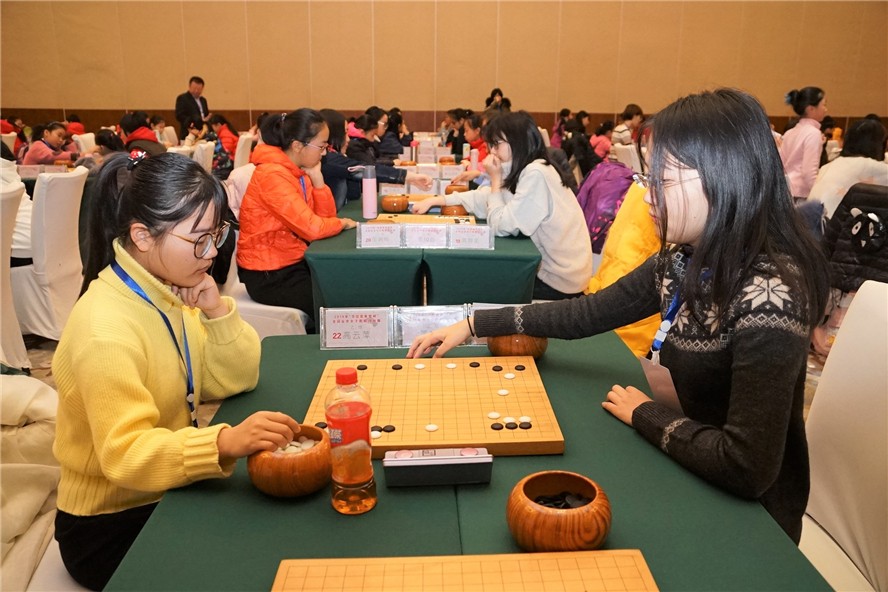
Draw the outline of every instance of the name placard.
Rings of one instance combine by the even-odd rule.
[[[398,307],[395,313],[395,346],[409,347],[417,336],[444,327],[451,325],[466,318],[466,305],[440,306]]]
[[[377,308],[354,308],[320,309],[321,325],[321,349],[350,348],[370,348],[389,347],[391,342],[392,326],[392,307],[379,307]]]
[[[455,249],[494,249],[494,236],[489,225],[482,225],[456,224],[449,228],[450,234],[450,248]]]
[[[404,227],[404,246],[408,248],[446,248],[448,245],[448,225],[442,224],[406,224]]]
[[[357,226],[357,248],[401,248],[401,229],[399,224],[369,224],[359,223]]]

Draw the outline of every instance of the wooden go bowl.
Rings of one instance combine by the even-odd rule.
[[[546,351],[548,344],[548,339],[545,337],[536,337],[523,334],[515,334],[490,337],[487,338],[487,345],[490,352],[495,356],[531,356],[535,359],[539,359]]]
[[[442,165],[451,165],[456,164],[456,161],[454,156],[443,156],[438,159],[438,163]]]
[[[603,545],[611,526],[611,510],[609,501],[605,493],[595,482],[580,474],[563,471],[544,471],[527,476],[517,483],[508,498],[506,518],[511,533],[517,544],[525,551],[536,552],[593,550]],[[538,504],[534,500],[540,496],[558,495],[563,492],[579,494],[592,500],[587,504],[576,508],[562,509],[552,508]]]
[[[459,205],[451,205],[447,206],[441,206],[441,210],[440,212],[442,216],[464,216],[468,214],[467,210],[463,206]]]
[[[467,185],[454,184],[450,184],[445,187],[445,195],[448,195],[452,193],[465,192],[470,190]]]
[[[282,451],[261,451],[250,455],[247,461],[248,473],[255,487],[266,494],[277,497],[296,497],[314,493],[329,483],[332,475],[331,447],[327,432],[313,425],[301,425],[301,430],[297,436],[301,435],[317,442],[311,449],[296,453],[286,453]]]
[[[392,195],[387,195],[382,197],[381,203],[383,211],[393,213],[398,213],[407,211],[409,204],[409,199],[407,194],[394,194]]]

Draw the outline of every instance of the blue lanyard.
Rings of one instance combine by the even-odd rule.
[[[657,354],[661,348],[665,340],[667,335],[673,324],[679,309],[684,301],[680,293],[680,288],[678,288],[656,333],[651,348],[652,354]]]
[[[186,401],[188,405],[193,427],[198,427],[197,416],[194,404],[194,392],[193,375],[187,338],[183,315],[182,328],[185,354],[183,355],[170,321],[166,315],[153,303],[138,283],[115,261],[111,265],[115,273],[130,289],[156,309],[164,321],[174,343],[177,349],[177,353],[184,364],[186,369],[187,388]]]
[[[303,192],[303,197],[305,202],[307,203],[307,193],[306,184],[304,178],[304,176],[300,176],[299,179]]]

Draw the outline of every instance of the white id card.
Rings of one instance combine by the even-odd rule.
[[[654,400],[680,413],[683,413],[669,369],[659,364],[659,352],[654,352],[654,360],[650,360],[643,356],[638,357],[652,392]]]

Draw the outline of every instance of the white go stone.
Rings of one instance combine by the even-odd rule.
[[[430,432],[433,432],[438,430],[438,426],[435,424],[427,424],[429,425],[425,426],[425,429]]]
[[[504,373],[504,378],[510,380],[515,378],[517,376],[513,373],[506,373],[505,375]]]
[[[515,418],[513,417],[505,417],[503,420],[504,423],[515,423]]]
[[[445,367],[449,369],[453,369],[457,368],[457,364],[453,363],[447,363]]]
[[[317,443],[313,440],[308,439],[302,442],[301,442],[299,446],[300,446],[302,450],[307,450],[311,448]]]
[[[377,439],[381,437],[382,435],[382,433],[378,431],[371,431],[370,434],[372,439]]]
[[[524,415],[524,416],[519,417],[519,422],[531,422],[532,420],[530,416],[528,416]]]
[[[425,364],[419,363],[415,365],[415,367],[416,369],[421,370],[425,368]]]
[[[509,394],[509,391],[506,389],[501,389],[497,391],[497,394],[501,396],[505,396]]]
[[[497,411],[492,411],[487,414],[488,419],[497,419],[501,416],[500,413],[496,412]]]

